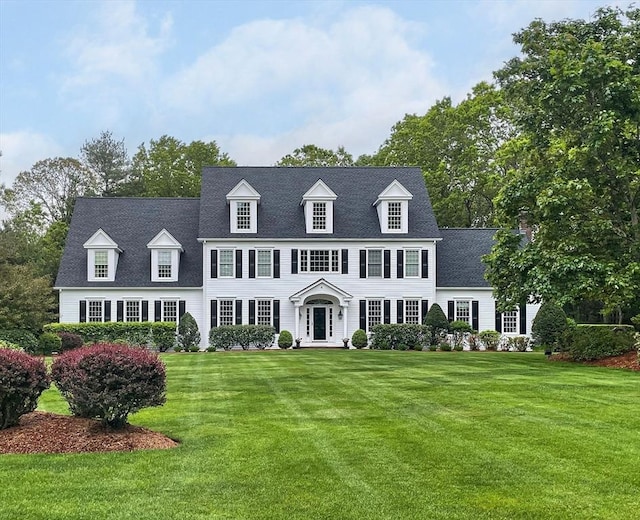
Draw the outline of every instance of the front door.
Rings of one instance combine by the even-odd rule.
[[[313,307],[313,340],[326,340],[326,307]]]

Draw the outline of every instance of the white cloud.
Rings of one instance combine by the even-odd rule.
[[[63,154],[63,150],[61,146],[48,136],[42,134],[25,131],[0,134],[0,150],[3,154],[0,158],[0,182],[9,187],[20,172],[30,169],[35,162],[48,158],[58,156]]]
[[[436,99],[446,94],[445,88],[434,78],[432,58],[417,44],[426,27],[404,20],[387,8],[369,6],[349,9],[338,13],[338,18],[323,27],[297,19],[255,21],[235,28],[226,39],[198,57],[192,64],[167,81],[164,88],[164,106],[191,116],[234,110],[238,117],[254,118],[256,130],[252,134],[250,118],[237,136],[216,137],[225,150],[241,164],[271,164],[300,145],[310,143],[333,148],[343,144],[352,154],[371,152],[388,136],[390,127],[406,113],[425,112]],[[257,114],[273,114],[274,125],[263,132],[260,126],[269,127],[269,120],[260,124]],[[282,118],[276,111],[283,108]],[[272,137],[264,137],[268,130]]]

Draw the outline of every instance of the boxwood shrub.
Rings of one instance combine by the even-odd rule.
[[[55,359],[51,368],[52,377],[63,396],[68,402],[71,412],[76,416],[100,419],[103,424],[115,429],[125,427],[128,415],[147,407],[163,405],[165,401],[166,378],[164,365],[155,354],[145,349],[112,344],[97,344],[92,346],[68,351]]]
[[[44,361],[19,351],[11,349],[0,349],[0,430],[16,425],[23,414],[31,412],[36,408],[38,399],[41,394],[50,385]]]
[[[286,349],[292,346],[293,342],[293,338],[291,333],[287,330],[282,330],[279,335],[278,340],[278,346],[283,349]]]
[[[242,350],[247,350],[252,346],[262,350],[274,343],[275,339],[275,330],[272,326],[256,325],[230,325],[211,328],[209,335],[209,344],[211,348],[229,350],[235,346],[241,346]]]
[[[576,361],[591,361],[624,354],[635,349],[634,327],[629,325],[578,325],[572,336],[568,347],[570,356]]]
[[[113,343],[124,340],[130,345],[151,346],[162,352],[166,351],[173,347],[176,335],[176,322],[84,322],[82,323],[53,323],[43,326],[44,331],[58,334],[65,332],[79,335],[85,343]]]
[[[394,349],[403,350],[412,349],[418,345],[425,345],[428,341],[428,330],[425,325],[409,324],[380,324],[373,327],[372,331],[371,348],[375,349],[388,350]]]
[[[45,355],[50,355],[54,352],[61,352],[61,341],[60,337],[56,334],[49,332],[44,332],[39,339],[39,344],[38,353]]]
[[[367,346],[368,340],[366,333],[363,329],[357,329],[352,336],[352,345],[357,349],[361,349]]]

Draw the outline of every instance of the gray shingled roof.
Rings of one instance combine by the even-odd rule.
[[[437,256],[437,272],[436,287],[491,287],[484,277],[486,267],[482,262],[481,257],[490,252],[494,242],[493,238],[498,229],[491,228],[444,228],[439,230],[443,239],[436,244]]]
[[[300,203],[304,194],[320,179],[338,196],[334,204],[334,230],[332,238],[439,238],[440,235],[420,168],[389,168],[353,167],[349,168],[275,167],[210,167],[203,170],[199,230],[199,238],[226,238],[237,237],[318,239],[317,235],[312,237],[306,233],[303,209]],[[396,178],[414,197],[409,203],[409,233],[401,235],[381,235],[376,208],[372,206],[378,196]],[[254,234],[231,235],[230,231],[229,212],[226,196],[244,178],[261,196],[258,212],[258,232]]]
[[[197,240],[199,212],[199,199],[187,198],[79,198],[76,202],[68,235],[56,282],[56,287],[202,287],[202,246]],[[119,257],[115,282],[87,282],[87,255],[83,245],[100,227],[124,250]],[[178,282],[150,282],[150,251],[146,246],[164,227],[182,246],[184,250],[181,256]]]

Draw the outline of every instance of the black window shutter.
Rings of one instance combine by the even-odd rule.
[[[501,333],[502,331],[502,313],[498,311],[497,304],[494,300],[495,320],[495,329],[496,331]]]
[[[298,272],[298,250],[296,249],[292,249],[291,254],[291,274],[297,274]]]
[[[161,305],[162,305],[161,301],[157,300],[154,303],[154,321],[157,322],[161,321]]]
[[[116,316],[117,321],[122,322],[124,318],[124,302],[122,301],[117,301],[117,309],[116,313],[117,317]]]
[[[525,304],[521,304],[519,310],[520,310],[519,315],[519,333],[523,335],[527,335],[527,325],[526,306],[526,302]]]
[[[424,320],[428,312],[428,300],[422,300],[421,303],[421,323],[424,323]]]
[[[447,317],[449,322],[453,322],[455,319],[455,308],[454,301],[448,301],[448,315]]]
[[[360,250],[359,255],[359,277],[362,278],[366,278],[367,258],[367,254],[366,250]]]
[[[250,248],[249,253],[249,278],[255,278],[256,276],[256,251]]]
[[[210,273],[211,278],[217,278],[217,250],[213,249],[210,254],[210,267],[211,275]]]
[[[210,315],[211,313],[210,322],[211,328],[217,327],[217,300],[211,300],[210,305]]]
[[[273,277],[276,278],[280,278],[280,250],[277,249],[273,251]]]
[[[242,251],[243,250],[240,249],[236,250],[236,270],[235,277],[238,278],[242,278]]]
[[[238,299],[235,303],[236,311],[235,321],[236,325],[241,325],[242,323],[242,300]]]
[[[367,314],[366,316],[367,308],[367,304],[366,300],[360,300],[359,303],[359,328],[365,331],[366,331],[367,327]]]
[[[280,332],[280,300],[274,300],[273,303],[273,325],[277,334]]]
[[[397,253],[397,278],[403,278],[404,276],[404,251],[402,250],[398,250]]]
[[[178,304],[178,321],[186,312],[186,301],[182,300],[180,300]]]
[[[341,262],[341,270],[342,274],[348,274],[348,249],[342,249],[341,254],[342,255]]]
[[[142,321],[144,322],[148,321],[148,307],[149,307],[148,303],[150,303],[146,300],[143,300],[142,303],[141,308],[142,306]]]
[[[384,250],[384,278],[390,278],[391,276],[391,251],[389,250]]]
[[[85,322],[87,321],[86,310],[87,304],[85,300],[81,300],[79,303],[79,321],[81,322]]]
[[[471,324],[472,329],[477,332],[479,329],[479,303],[477,300],[473,300],[475,301],[472,301]]]
[[[256,301],[254,300],[249,300],[249,315],[248,320],[249,318],[249,324],[254,325],[255,323],[255,315]]]
[[[421,277],[424,278],[428,278],[428,250],[422,250],[421,255]]]
[[[402,300],[397,300],[397,320],[396,320],[398,324],[402,324],[403,323],[404,313],[404,301]]]
[[[389,300],[384,300],[384,323],[386,324],[390,324],[391,305],[391,301]]]
[[[106,322],[110,322],[111,320],[111,301],[107,299],[104,303],[104,321]]]

